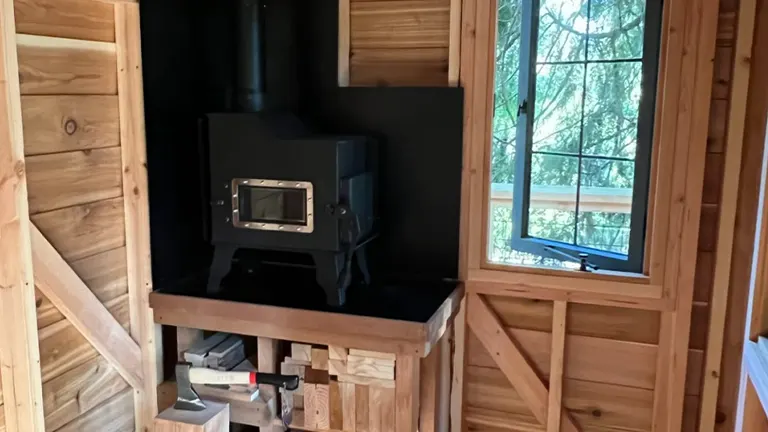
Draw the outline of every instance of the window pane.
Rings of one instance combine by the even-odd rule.
[[[587,2],[580,0],[541,0],[540,11],[537,57],[537,62],[585,61],[585,39],[587,24]]]
[[[634,177],[634,162],[587,158],[583,158],[582,163],[581,184],[579,198],[578,234],[577,239],[579,245],[624,254],[628,254],[631,216],[632,192]]]
[[[590,6],[589,15],[588,60],[638,59],[642,57],[643,49],[645,4],[645,0],[593,0]]]
[[[534,122],[532,146],[533,151],[542,151],[578,154],[581,126],[584,65],[537,65]]]
[[[575,236],[576,188],[578,173],[578,157],[573,157],[533,154],[531,160],[531,183],[528,227],[528,235],[560,242],[573,243]]]
[[[583,154],[630,158],[634,158],[637,145],[637,127],[641,89],[642,64],[638,62],[622,62],[618,63],[606,63],[588,64],[587,69],[587,88],[585,104],[584,141]]]

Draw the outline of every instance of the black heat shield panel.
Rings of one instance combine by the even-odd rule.
[[[274,0],[295,3],[299,8],[299,46],[301,97],[300,117],[322,132],[373,136],[379,143],[378,192],[378,209],[380,237],[371,243],[371,265],[376,276],[387,282],[431,281],[458,277],[459,228],[463,125],[463,88],[365,88],[361,87],[339,88],[337,84],[337,0]]]

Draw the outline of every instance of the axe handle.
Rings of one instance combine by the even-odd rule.
[[[256,372],[240,371],[221,371],[205,368],[190,368],[189,373],[190,382],[193,384],[235,384],[252,385],[256,383]]]

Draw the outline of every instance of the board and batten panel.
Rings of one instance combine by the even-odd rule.
[[[130,319],[127,273],[124,205],[122,195],[122,170],[117,82],[117,59],[114,4],[84,0],[15,0],[22,99],[22,114],[32,220],[40,230],[122,327],[128,330]],[[119,374],[39,290],[36,295],[46,429],[53,431],[134,431],[134,392]]]
[[[387,0],[375,1],[351,0],[349,22],[349,84],[355,86],[448,86],[448,76],[451,0]]]

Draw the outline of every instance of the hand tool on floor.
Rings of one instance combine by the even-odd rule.
[[[189,411],[201,411],[207,408],[191,384],[223,384],[256,385],[262,384],[273,385],[283,391],[292,391],[297,389],[299,384],[299,376],[243,371],[221,371],[197,367],[192,367],[190,363],[181,363],[176,365],[177,400],[173,408]]]

